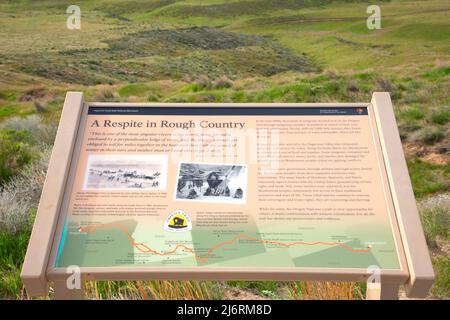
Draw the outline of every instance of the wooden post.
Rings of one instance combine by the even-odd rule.
[[[375,283],[369,282],[371,283],[367,283],[366,292],[366,300],[398,300],[398,297],[400,284],[390,283]]]
[[[79,118],[84,105],[83,94],[78,92],[68,92],[65,101],[54,145],[47,172],[45,183],[42,192],[38,209],[29,243],[21,273],[21,277],[28,295],[33,296],[44,296],[48,294],[48,289],[47,270],[55,232],[65,189],[67,176],[70,166],[73,148],[75,143],[79,125]]]
[[[390,96],[388,92],[377,92],[373,94],[372,103],[379,130],[381,144],[392,195],[393,202],[396,212],[397,219],[403,243],[409,271],[410,277],[405,285],[406,293],[408,297],[412,297],[425,298],[434,280],[434,273],[429,253],[415,200],[397,125]]]

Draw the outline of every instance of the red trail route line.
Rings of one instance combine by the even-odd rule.
[[[325,242],[321,241],[313,242],[304,242],[302,241],[287,243],[269,240],[264,240],[249,236],[245,234],[240,234],[228,241],[221,242],[209,249],[205,255],[201,256],[196,253],[195,250],[183,244],[179,244],[173,249],[169,251],[157,251],[149,247],[143,243],[136,242],[125,226],[119,223],[109,223],[111,224],[94,225],[86,226],[79,229],[80,232],[93,233],[100,229],[110,229],[114,228],[123,232],[128,238],[130,244],[142,253],[149,253],[161,256],[167,256],[175,253],[180,249],[191,253],[197,261],[204,263],[208,261],[213,252],[227,245],[234,245],[239,239],[244,239],[265,244],[270,244],[288,248],[298,245],[315,246],[315,245],[338,246],[351,252],[356,253],[367,253],[371,251],[370,245],[367,249],[355,249],[339,242]]]

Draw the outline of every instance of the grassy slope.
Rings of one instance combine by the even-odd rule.
[[[367,1],[272,1],[248,0],[244,1],[202,0],[173,1],[113,0],[79,1],[82,11],[82,30],[72,31],[65,29],[67,1],[36,0],[32,1],[0,1],[0,119],[36,113],[36,102],[44,106],[47,118],[57,118],[66,90],[83,90],[90,100],[115,101],[206,101],[265,102],[368,101],[372,91],[391,91],[416,196],[420,200],[449,189],[449,142],[450,4],[445,0],[381,2],[382,16],[382,30],[369,31],[365,26]],[[344,291],[351,297],[361,297],[360,287],[311,287],[278,283],[187,284],[179,287],[173,283],[155,282],[150,284],[117,283],[105,285],[90,284],[89,291],[93,296],[167,297],[174,287],[194,298],[222,296],[232,285],[270,297],[299,297],[336,295],[339,290]],[[447,238],[441,234],[433,253],[440,280],[434,294],[438,296],[449,296],[445,273],[448,268]],[[16,276],[21,264],[16,256],[16,262],[7,259],[0,266],[2,275],[1,295],[21,296],[20,281]],[[303,73],[304,62],[311,62],[318,68],[313,72]],[[5,234],[1,241],[8,243],[9,236]],[[200,30],[191,28],[196,26],[209,27]]]

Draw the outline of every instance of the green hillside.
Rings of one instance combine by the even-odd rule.
[[[379,1],[382,17],[381,30],[369,30],[366,25],[368,1],[350,0],[184,0],[78,0],[81,11],[81,30],[69,30],[66,26],[68,1],[48,0],[0,0],[0,297],[25,298],[19,272],[43,181],[46,164],[66,90],[83,91],[90,101],[169,102],[352,102],[369,101],[373,91],[389,91],[392,97],[415,194],[421,209],[424,226],[438,277],[431,297],[450,298],[450,253],[449,248],[450,210],[450,2],[446,0]],[[314,287],[300,283],[254,282],[202,283],[154,282],[138,284],[115,282],[107,284],[90,283],[87,289],[91,297],[181,298],[227,298],[234,289],[258,297],[281,298],[363,298],[363,287],[356,284],[318,284]],[[335,295],[338,290],[348,292],[345,296]],[[330,293],[321,297],[318,291]]]

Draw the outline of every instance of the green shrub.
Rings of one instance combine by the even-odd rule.
[[[22,168],[33,160],[36,156],[36,155],[29,143],[31,138],[29,132],[3,129],[4,130],[0,130],[0,185],[4,184],[7,181],[15,174],[19,172]]]
[[[214,89],[220,89],[231,88],[233,84],[231,80],[227,77],[223,76],[213,81],[213,85],[212,83]]]
[[[195,80],[195,85],[193,89],[194,92],[203,90],[207,89],[211,89],[213,86],[212,82],[208,76],[204,75],[202,75]]]
[[[6,117],[15,114],[17,111],[16,107],[8,105],[4,106],[0,106],[0,117]]]
[[[436,207],[434,208],[428,208],[421,212],[421,218],[422,224],[428,245],[431,248],[437,248],[436,239],[437,237],[441,237],[444,239],[448,239],[450,236],[450,210],[445,208]]]
[[[450,68],[449,66],[445,66],[443,67],[437,68],[425,74],[425,77],[430,79],[433,80],[439,80],[449,75],[450,73]]]
[[[445,109],[441,109],[437,110],[431,114],[431,121],[436,124],[440,125],[444,125],[448,122],[450,121],[450,111],[449,111]]]
[[[28,132],[30,136],[30,144],[38,146],[41,149],[53,144],[56,135],[57,127],[57,123],[54,121],[46,121],[41,117],[37,115],[32,115],[25,117],[15,117],[9,118],[4,121],[0,124],[0,130],[3,129]]]
[[[419,131],[419,140],[426,144],[431,145],[442,140],[445,136],[445,134],[441,128],[437,127],[426,127]]]
[[[440,191],[447,191],[450,185],[448,181],[449,181],[449,174],[450,172],[448,164],[433,164],[422,160],[418,158],[412,158],[407,161],[410,176],[414,191],[414,193],[417,198],[421,198],[427,194],[434,193]]]
[[[450,295],[450,260],[446,257],[442,256],[438,256],[433,258],[433,264],[435,271],[436,277],[431,291],[434,296],[442,298],[448,298]]]
[[[416,107],[407,107],[409,108],[401,109],[398,113],[398,115],[399,119],[407,121],[415,121],[423,119],[425,115],[424,111],[420,108]]]
[[[150,102],[157,102],[161,99],[160,98],[159,96],[154,94],[150,94],[147,98],[147,101]]]
[[[421,127],[419,123],[415,121],[407,120],[405,121],[400,121],[398,125],[400,130],[400,133],[403,134],[407,135],[407,134],[418,130],[422,128]]]
[[[0,100],[15,101],[16,101],[17,97],[17,92],[11,91],[0,91]]]
[[[30,230],[25,230],[19,234],[11,234],[0,230],[0,276],[1,274],[0,283],[0,298],[13,298],[18,299],[22,298],[23,287],[20,275],[21,269],[27,246],[30,233]]]
[[[142,83],[137,83],[133,84],[125,85],[118,90],[119,95],[122,97],[137,96],[141,96],[148,92],[151,88],[147,85]]]

